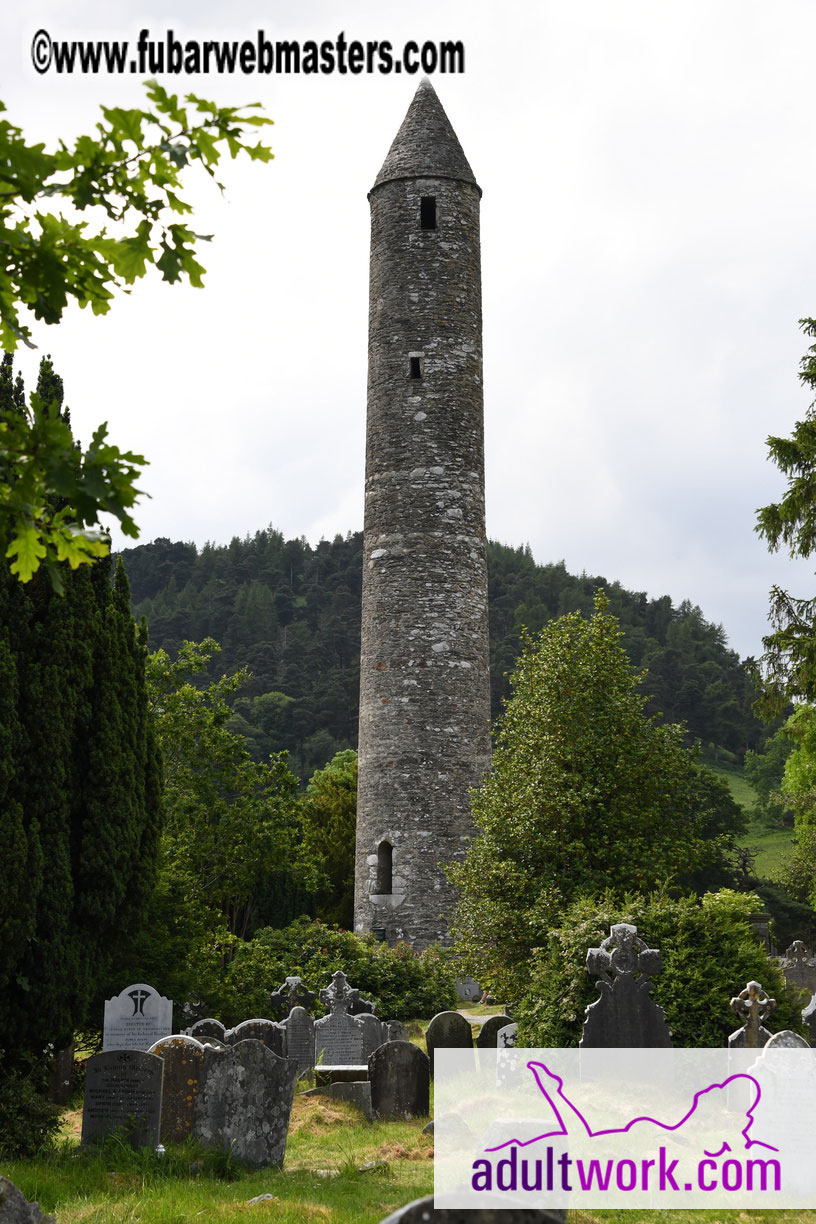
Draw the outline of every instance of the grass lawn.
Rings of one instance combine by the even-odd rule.
[[[755,866],[756,874],[761,878],[772,879],[786,854],[790,853],[793,834],[793,829],[769,829],[751,818],[756,800],[756,793],[744,777],[741,769],[721,765],[709,764],[709,768],[727,781],[734,798],[750,817],[747,832],[739,838],[739,845],[758,851]]]

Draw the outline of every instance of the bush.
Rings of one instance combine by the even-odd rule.
[[[662,972],[652,980],[652,997],[664,1009],[676,1048],[725,1047],[729,1034],[741,1025],[728,1003],[751,980],[758,980],[779,1005],[768,1026],[775,1032],[786,1028],[802,1033],[801,998],[787,987],[779,966],[766,955],[749,926],[748,915],[760,908],[757,896],[724,890],[698,898],[691,896],[675,900],[660,895],[628,897],[621,901],[608,892],[601,898],[580,898],[563,913],[560,927],[550,931],[547,942],[531,965],[529,990],[518,1008],[520,1042],[526,1046],[575,1047],[580,1039],[585,1008],[597,998],[597,987],[585,970],[586,950],[600,945],[614,923],[634,923],[642,940],[662,953]]]
[[[249,942],[229,938],[209,950],[209,963],[202,963],[201,980],[211,983],[202,993],[199,1008],[231,1025],[266,1012],[270,992],[281,985],[286,976],[300,975],[308,989],[318,992],[329,985],[332,974],[342,968],[351,985],[376,1004],[377,1014],[384,1019],[406,1019],[427,1015],[456,1006],[455,969],[451,954],[435,946],[418,953],[405,943],[392,948],[369,935],[363,937],[316,920],[301,918],[282,929],[264,928]]]
[[[18,1067],[4,1067],[0,1075],[0,1158],[27,1158],[35,1156],[55,1137],[60,1125],[59,1111],[46,1099],[47,1072],[46,1059],[22,1054],[17,1060]]]

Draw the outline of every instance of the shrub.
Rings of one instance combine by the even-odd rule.
[[[770,1022],[771,1031],[786,1029],[802,1032],[800,997],[788,988],[777,964],[768,957],[749,926],[748,915],[760,908],[757,896],[725,890],[697,898],[669,899],[662,895],[632,896],[621,900],[608,893],[600,898],[579,898],[563,913],[560,927],[549,932],[546,946],[540,949],[531,966],[529,990],[518,1008],[521,1042],[526,1046],[575,1047],[580,1038],[585,1008],[597,998],[597,987],[584,968],[588,948],[599,946],[613,924],[626,921],[635,924],[643,941],[662,952],[662,971],[652,981],[652,998],[663,1007],[677,1048],[726,1046],[728,1035],[740,1025],[728,1002],[751,980],[758,980],[779,1005]]]
[[[4,1066],[0,1074],[0,1158],[26,1158],[34,1156],[56,1136],[60,1123],[58,1110],[46,1099],[47,1071],[45,1057],[22,1054],[15,1060],[18,1065],[13,1067]]]
[[[309,989],[316,992],[329,985],[332,974],[341,968],[363,997],[374,1001],[381,1019],[406,1019],[427,1015],[456,1006],[455,969],[451,954],[435,946],[418,953],[405,943],[392,948],[369,935],[363,937],[313,919],[301,918],[282,929],[264,928],[248,941],[227,939],[209,949],[209,963],[202,963],[202,980],[211,983],[201,994],[201,1008],[230,1025],[266,1012],[269,994],[283,982],[286,976],[299,975]]]

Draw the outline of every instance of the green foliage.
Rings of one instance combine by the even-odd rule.
[[[803,1033],[800,995],[787,987],[778,965],[766,955],[747,922],[750,913],[760,908],[759,897],[725,890],[698,898],[670,899],[664,895],[620,897],[607,892],[598,897],[579,896],[567,907],[530,960],[527,986],[518,1010],[521,1043],[531,1046],[575,1047],[579,1041],[586,1007],[597,998],[597,988],[585,969],[587,949],[599,946],[615,922],[633,923],[648,946],[661,949],[663,970],[652,981],[652,997],[664,1010],[676,1047],[724,1047],[729,1034],[741,1025],[728,1003],[751,980],[758,980],[779,1005],[768,1026],[773,1032],[788,1028]]]
[[[268,874],[293,860],[296,840],[296,781],[281,756],[262,763],[252,759],[241,737],[226,727],[231,713],[226,700],[245,679],[245,672],[223,677],[202,689],[192,683],[219,648],[209,639],[199,644],[185,642],[174,662],[160,649],[147,660],[148,693],[164,759],[166,819],[162,844],[162,872],[182,891],[186,905],[209,912],[211,930],[225,923],[231,934],[243,937],[248,930],[258,889]]]
[[[303,833],[302,855],[318,875],[320,886],[317,917],[349,928],[353,923],[356,815],[358,765],[356,751],[348,749],[336,754],[325,768],[314,773],[307,787],[300,810]]]
[[[359,688],[362,558],[362,533],[320,541],[314,548],[304,540],[287,540],[271,527],[224,546],[190,544],[162,539],[124,552],[134,595],[134,615],[147,617],[153,644],[174,655],[183,641],[211,637],[223,645],[218,668],[227,671],[248,667],[251,679],[230,701],[234,715],[229,727],[242,733],[255,760],[264,760],[272,753],[289,750],[291,767],[304,782],[337,752],[356,746]],[[648,697],[646,710],[669,722],[686,721],[689,736],[742,753],[746,745],[757,748],[765,733],[751,709],[756,693],[735,653],[727,649],[722,628],[708,624],[699,609],[686,602],[675,608],[668,597],[654,600],[609,584],[610,610],[618,617],[628,658],[637,668],[650,667],[641,691]],[[491,689],[495,716],[509,693],[508,676],[521,648],[521,624],[534,631],[566,611],[592,612],[592,595],[606,580],[568,575],[563,563],[537,566],[528,550],[488,544]],[[212,663],[207,674],[217,678]]]
[[[815,399],[809,406],[803,420],[797,422],[790,438],[770,436],[767,440],[770,457],[787,479],[787,489],[781,501],[759,509],[755,531],[767,541],[769,551],[777,551],[783,544],[791,557],[810,557],[816,547],[816,403]],[[816,600],[797,598],[775,585],[770,594],[773,632],[763,639],[764,651],[756,669],[765,686],[759,707],[768,715],[779,714],[792,698],[816,699],[816,633],[814,627]],[[799,379],[809,390],[816,390],[816,347],[816,343],[809,347],[800,363]],[[807,318],[798,322],[806,337],[816,338],[816,320]]]
[[[101,315],[108,311],[115,291],[125,291],[154,264],[168,283],[184,278],[201,287],[204,269],[197,258],[197,244],[208,239],[177,219],[193,210],[178,194],[184,169],[197,164],[212,178],[223,153],[266,161],[273,155],[264,145],[247,143],[251,129],[272,121],[188,95],[185,106],[155,81],[146,84],[151,109],[103,108],[96,136],[80,136],[71,148],[62,142],[54,153],[25,141],[21,129],[0,117],[0,246],[3,256],[0,278],[0,349],[12,353],[20,341],[33,347],[23,311],[48,324],[58,323],[71,299]],[[77,448],[53,398],[34,394],[27,406],[19,397],[11,408],[0,390],[0,543],[16,577],[27,583],[43,561],[56,581],[60,578],[57,563],[67,560],[73,568],[107,552],[108,541],[92,528],[102,512],[116,515],[126,535],[138,535],[129,511],[140,491],[134,485],[144,457],[120,450],[107,441],[107,424],[99,425],[85,454]],[[54,210],[58,199],[72,215]],[[96,217],[118,227],[114,235]],[[86,211],[93,221],[75,219]]]
[[[67,1043],[75,1028],[85,1024],[109,962],[119,954],[152,886],[161,814],[159,757],[147,713],[144,673],[144,655],[129,609],[129,590],[121,564],[112,583],[109,558],[73,571],[63,566],[64,596],[58,597],[42,572],[24,587],[4,567],[0,569],[0,805],[3,815],[4,867],[0,884],[0,1028],[8,1052],[5,1071],[12,1071],[29,1052]]]
[[[434,946],[418,954],[405,943],[392,948],[370,936],[361,937],[332,925],[302,918],[282,929],[263,929],[251,940],[214,943],[202,956],[199,989],[201,1014],[218,1016],[225,1024],[235,1024],[254,1015],[264,1016],[269,994],[290,975],[301,975],[308,988],[316,991],[329,985],[332,973],[342,968],[352,985],[377,1004],[377,1014],[384,1019],[411,1019],[456,1006],[455,967],[451,955]]]
[[[44,1147],[53,1141],[60,1127],[59,1111],[44,1098],[47,1085],[47,1058],[25,1052],[14,1059],[15,1066],[4,1065],[0,1049],[0,1159],[38,1156]]]
[[[453,927],[472,971],[506,998],[520,998],[532,952],[569,902],[581,892],[598,892],[613,884],[619,892],[647,892],[669,882],[686,886],[726,874],[733,833],[745,820],[722,780],[696,767],[693,753],[683,746],[684,728],[662,725],[645,714],[640,674],[633,672],[622,647],[620,629],[600,594],[591,619],[573,613],[547,625],[536,639],[529,639],[511,680],[513,691],[498,733],[492,772],[471,797],[478,832],[463,863],[448,871],[461,896]]]

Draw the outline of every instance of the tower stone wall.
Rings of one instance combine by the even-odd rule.
[[[419,947],[446,938],[455,897],[441,866],[461,858],[472,829],[468,791],[489,769],[489,671],[484,482],[479,188],[430,82],[421,85],[371,192],[370,304],[355,916],[356,930],[372,930],[390,942],[403,938]]]

